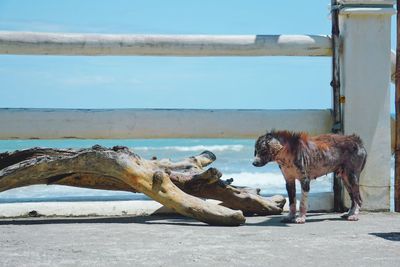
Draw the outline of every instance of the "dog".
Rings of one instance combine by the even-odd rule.
[[[360,137],[356,135],[325,134],[316,136],[310,136],[306,133],[302,132],[278,131],[273,130],[259,137],[255,144],[255,148],[253,165],[260,168],[270,162],[275,161],[279,166],[286,181],[286,185],[289,201],[289,214],[281,221],[286,222],[305,223],[306,219],[308,196],[310,188],[310,180],[333,172],[340,176],[351,199],[351,207],[346,215],[341,216],[350,221],[357,221],[362,202],[359,190],[359,176],[365,165],[367,156],[366,150]],[[296,179],[300,181],[302,192],[299,215],[300,216],[296,217],[296,192],[295,183]]]

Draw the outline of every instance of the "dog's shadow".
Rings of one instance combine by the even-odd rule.
[[[282,222],[282,219],[286,216],[279,215],[276,215],[272,216],[267,216],[261,221],[254,222],[250,221],[248,221],[244,224],[247,226],[261,226],[280,227],[289,227],[289,223]]]
[[[287,215],[276,215],[274,216],[267,216],[263,221],[252,223],[254,222],[246,222],[246,225],[251,226],[265,226],[288,227],[291,225],[297,225],[297,223],[293,222],[287,223],[289,222],[282,222],[283,218]],[[348,221],[339,215],[341,214],[337,214],[337,217],[326,217],[327,214],[332,214],[330,213],[312,213],[307,215],[306,223],[311,223],[327,221],[344,221],[342,222]]]
[[[308,222],[312,223],[313,222],[334,221],[340,221],[347,222],[347,220],[343,215],[342,213],[310,213],[312,214],[307,214],[307,218],[306,222],[308,223]],[[329,214],[334,214],[336,216],[327,218],[322,216]]]

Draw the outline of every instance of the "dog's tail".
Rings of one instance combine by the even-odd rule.
[[[363,141],[360,136],[356,134],[352,134],[351,137],[356,143],[362,147],[364,146]]]
[[[364,168],[366,163],[367,157],[367,153],[365,152],[365,155],[364,160],[361,167],[360,171],[362,171]],[[365,150],[365,148],[363,149]]]
[[[360,173],[364,168],[366,163],[367,157],[367,152],[365,148],[364,144],[361,138],[356,134],[352,134],[351,137],[357,145],[356,145],[358,152],[364,152],[361,154],[364,154],[364,158],[362,164],[361,163]]]

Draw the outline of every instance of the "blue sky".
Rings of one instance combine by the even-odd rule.
[[[330,57],[208,57],[204,58],[156,57],[71,57],[49,56],[0,56],[0,107],[71,108],[250,108],[276,109],[331,108]],[[207,0],[195,1],[173,0],[84,0],[0,0],[0,30],[55,32],[180,34],[330,34],[329,0],[290,1],[240,0]]]

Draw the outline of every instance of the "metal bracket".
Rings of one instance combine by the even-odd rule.
[[[338,123],[333,124],[332,128],[332,132],[335,133],[337,133],[341,131],[342,129],[342,125],[339,121]]]

